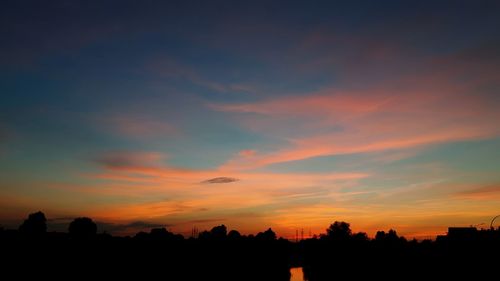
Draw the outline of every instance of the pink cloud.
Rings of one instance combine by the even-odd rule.
[[[241,104],[208,104],[213,110],[246,113],[254,113],[274,116],[279,115],[308,116],[315,116],[319,114],[333,114],[337,115],[348,114],[353,114],[373,111],[385,103],[390,96],[384,97],[380,96],[372,97],[362,97],[360,93],[348,93],[348,94],[333,90],[327,90],[313,93],[305,97],[288,97],[281,99],[267,100],[260,102]]]
[[[242,157],[251,157],[255,155],[257,151],[248,149],[247,150],[243,150],[239,151],[238,155]]]
[[[322,156],[381,151],[395,149],[403,149],[438,143],[489,138],[500,135],[500,129],[495,121],[500,119],[500,114],[495,103],[491,103],[487,96],[471,94],[473,87],[465,87],[437,81],[429,77],[410,89],[389,87],[362,91],[338,91],[334,89],[327,89],[307,95],[266,100],[253,103],[233,104],[214,104],[208,105],[214,110],[237,113],[254,113],[242,117],[242,123],[250,130],[284,140],[289,144],[266,153],[255,153],[250,160],[241,154],[229,160],[222,168],[227,169],[251,169],[275,163],[293,161]]]

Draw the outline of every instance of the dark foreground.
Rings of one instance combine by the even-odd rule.
[[[289,267],[302,266],[306,280],[313,281],[351,279],[412,280],[433,280],[439,278],[447,280],[472,276],[475,281],[485,278],[496,281],[500,276],[500,230],[488,230],[480,231],[470,228],[465,228],[433,241],[409,241],[397,235],[395,231],[377,233],[376,239],[368,239],[365,233],[352,234],[347,223],[339,222],[333,223],[323,236],[294,243],[284,239],[278,239],[270,229],[255,236],[243,236],[235,231],[227,232],[225,226],[214,227],[211,231],[202,232],[197,238],[185,238],[162,229],[154,229],[148,233],[142,232],[132,237],[115,237],[105,234],[95,234],[95,227],[88,221],[69,229],[69,233],[49,233],[36,228],[36,224],[21,226],[19,230],[0,230],[0,238],[2,275],[4,280],[22,280],[30,278],[53,280],[95,279],[102,280],[136,279],[141,280],[261,280],[288,281],[290,277]]]

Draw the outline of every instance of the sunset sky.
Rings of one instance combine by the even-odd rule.
[[[116,234],[128,234],[164,224],[169,230],[187,235],[194,226],[203,231],[221,223],[248,235],[271,227],[281,236],[293,238],[297,229],[319,234],[334,220],[350,221],[353,231],[365,231],[372,237],[376,230],[394,229],[407,237],[426,237],[446,233],[448,225],[489,227],[490,218],[500,214],[500,2],[494,1],[211,1],[2,1],[0,12],[0,225],[15,227],[31,212],[42,210],[49,219],[49,230],[64,230],[69,220],[77,216],[91,216],[103,229]]]

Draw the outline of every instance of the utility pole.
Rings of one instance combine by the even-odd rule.
[[[197,227],[193,227],[192,230],[191,237],[196,238],[197,238],[198,234],[198,230]]]

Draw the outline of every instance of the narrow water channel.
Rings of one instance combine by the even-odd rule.
[[[305,281],[303,274],[303,270],[302,267],[293,267],[295,268],[291,268],[290,271],[291,274],[290,281]]]

